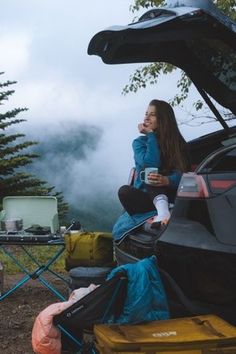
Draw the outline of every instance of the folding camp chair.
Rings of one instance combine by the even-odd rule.
[[[62,336],[62,344],[64,343],[71,348],[77,348],[81,353],[86,346],[86,344],[83,339],[83,335],[84,331],[92,331],[95,324],[107,323],[110,319],[114,319],[119,317],[122,311],[126,295],[127,283],[127,277],[125,272],[118,272],[115,276],[108,280],[64,311],[58,315],[54,316],[53,323],[61,330]],[[95,349],[91,346],[90,353],[96,353]]]

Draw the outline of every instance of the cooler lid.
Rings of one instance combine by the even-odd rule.
[[[58,213],[57,206],[57,198],[52,196],[8,196],[3,199],[3,209],[0,215],[0,220],[15,219],[23,219],[23,229],[27,229],[33,225],[39,225],[42,227],[50,227],[51,233],[54,233],[58,231],[59,227]]]

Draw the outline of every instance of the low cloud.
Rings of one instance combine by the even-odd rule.
[[[30,169],[35,174],[45,180],[51,185],[55,186],[58,191],[62,191],[64,196],[70,207],[70,218],[75,217],[79,219],[86,228],[95,229],[111,230],[113,223],[121,211],[121,207],[117,197],[117,189],[122,184],[122,176],[123,166],[117,158],[117,154],[112,153],[112,146],[107,145],[103,130],[97,126],[70,122],[62,129],[44,133],[40,144],[34,149],[41,154],[41,158],[36,161]]]
[[[28,68],[29,63],[30,47],[32,39],[30,34],[25,32],[20,33],[14,33],[0,34],[0,54],[1,52],[0,61],[0,65],[1,71],[4,71],[8,73],[8,76],[13,78],[17,76]]]

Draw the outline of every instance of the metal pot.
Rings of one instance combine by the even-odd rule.
[[[1,229],[8,232],[16,232],[22,230],[23,226],[23,220],[19,218],[14,218],[10,219],[9,219],[1,221]]]

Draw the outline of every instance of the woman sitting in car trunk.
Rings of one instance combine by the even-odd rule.
[[[157,214],[153,219],[152,227],[158,227],[162,224],[166,225],[170,217],[169,207],[169,203],[174,201],[178,186],[182,173],[188,171],[190,167],[187,145],[178,128],[174,112],[172,108],[167,102],[155,99],[150,102],[144,117],[144,121],[138,125],[138,130],[142,135],[135,139],[132,145],[134,153],[135,171],[135,176],[133,185],[125,185],[120,188],[118,194],[121,203],[129,215],[144,213],[157,210]],[[142,180],[140,174],[147,167],[157,168],[159,173],[149,173],[147,183]]]

